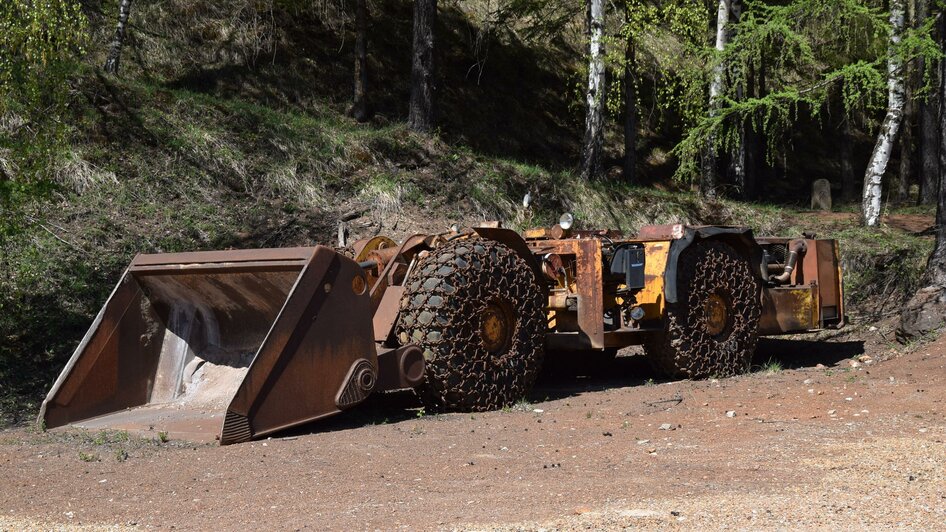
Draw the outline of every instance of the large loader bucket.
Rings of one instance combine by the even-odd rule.
[[[140,255],[134,259],[44,401],[39,419],[49,428],[71,425],[94,429],[107,428],[200,441],[219,439],[222,444],[239,442],[336,413],[365,399],[376,381],[378,365],[365,277],[358,264],[326,247]]]

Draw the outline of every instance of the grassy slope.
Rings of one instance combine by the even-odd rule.
[[[151,20],[150,32],[136,31],[122,79],[104,77],[90,65],[74,87],[71,145],[57,171],[63,188],[54,202],[32,207],[33,228],[3,244],[0,266],[0,423],[27,421],[134,253],[332,243],[338,219],[354,214],[354,238],[382,232],[397,236],[499,218],[515,228],[550,223],[568,209],[587,227],[609,227],[631,232],[648,223],[684,222],[752,225],[759,234],[799,234],[803,228],[842,238],[849,295],[857,313],[878,312],[913,289],[930,241],[892,228],[870,233],[856,227],[852,219],[814,219],[791,207],[727,202],[705,204],[689,193],[580,182],[566,169],[575,152],[574,111],[558,87],[568,86],[574,62],[566,43],[529,44],[508,36],[494,41],[483,76],[468,77],[471,22],[456,10],[447,10],[444,112],[444,131],[433,139],[410,133],[399,119],[406,113],[406,54],[377,54],[372,58],[379,120],[364,126],[344,117],[350,46],[337,46],[341,31],[326,22],[341,18],[276,10],[268,30],[254,30],[242,0],[230,0],[212,9],[193,11],[193,2],[179,0],[136,4],[138,20]],[[375,15],[379,49],[402,49],[409,9],[404,2]],[[273,60],[247,62],[253,35]],[[523,210],[519,202],[526,191],[533,195],[532,209]],[[104,39],[108,27],[92,18],[98,40]],[[186,15],[194,22],[185,29],[175,22]],[[197,35],[207,45],[192,48]]]

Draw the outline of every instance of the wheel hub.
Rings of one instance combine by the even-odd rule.
[[[724,332],[727,326],[728,318],[728,313],[726,300],[721,295],[714,293],[709,296],[704,304],[704,313],[706,320],[706,332],[712,336],[719,336]]]
[[[501,304],[497,302],[490,302],[481,312],[481,323],[480,334],[483,344],[487,351],[494,355],[502,355],[508,348],[514,324],[507,309]]]

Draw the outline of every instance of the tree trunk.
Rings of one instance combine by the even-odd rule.
[[[605,96],[605,74],[603,37],[604,17],[604,0],[588,0],[589,60],[588,86],[586,96],[587,111],[580,172],[583,179],[589,180],[600,175],[602,162],[604,113]]]
[[[744,199],[754,199],[759,197],[759,183],[763,181],[768,168],[765,153],[765,147],[764,132],[755,127],[752,120],[747,125],[744,142],[746,157],[745,161],[746,175]],[[747,94],[759,98],[767,96],[765,69],[763,61],[758,71],[750,70],[747,80]],[[758,114],[755,118],[759,118],[758,123],[762,123],[762,115]]]
[[[917,81],[915,64],[909,61],[904,67],[904,76],[905,82],[904,93],[905,101],[904,105],[902,130],[900,142],[900,164],[896,190],[894,194],[894,200],[898,205],[906,202],[909,195],[909,188],[914,179],[914,160],[916,152],[913,132],[916,121],[916,106],[913,101],[914,88]],[[913,29],[916,25],[916,0],[906,0],[906,27]]]
[[[940,134],[938,138],[939,148],[938,168],[939,180],[937,191],[937,209],[935,221],[935,229],[936,239],[934,248],[928,260],[923,286],[907,303],[901,314],[901,322],[897,332],[897,337],[904,341],[926,337],[946,326],[946,178],[946,133],[946,113],[941,113],[939,117]],[[946,19],[941,18],[939,22],[941,32],[939,36],[941,50],[946,52],[946,27]],[[946,77],[941,74],[938,84],[938,96],[941,101],[946,101]]]
[[[941,291],[946,291],[946,179],[942,178],[946,167],[946,135],[940,135],[940,177],[938,185],[937,208],[935,221],[936,227],[936,242],[927,265],[927,275],[928,283],[934,286],[939,287]],[[940,82],[940,98],[946,98],[946,83]],[[946,128],[946,113],[941,118],[941,128]]]
[[[855,201],[857,195],[857,181],[852,162],[853,160],[853,150],[854,140],[852,134],[850,121],[849,117],[843,116],[841,124],[841,136],[839,149],[842,187],[841,196],[843,202]]]
[[[105,63],[103,68],[105,72],[112,74],[117,74],[119,70],[120,61],[122,49],[125,41],[127,24],[130,13],[131,0],[120,0],[119,7],[119,17],[115,33],[111,42]]]
[[[637,128],[637,101],[635,67],[635,44],[632,32],[628,28],[625,47],[625,70],[624,74],[625,96],[624,148],[624,159],[623,170],[625,183],[636,184],[636,151]],[[625,24],[630,25],[630,3],[625,3]]]
[[[736,198],[746,199],[746,175],[747,171],[746,162],[746,125],[744,121],[738,124],[738,142],[730,156],[729,172]],[[731,42],[734,36],[733,24],[738,22],[741,16],[742,6],[742,0],[731,0],[730,7],[731,22],[727,28],[727,41]],[[746,89],[741,83],[735,90],[736,101],[741,101],[745,97]],[[737,64],[734,68],[741,68]],[[742,76],[734,75],[738,79]]]
[[[894,195],[894,203],[901,204],[906,202],[909,195],[909,188],[913,178],[913,161],[915,156],[913,130],[915,107],[912,101],[912,91],[910,87],[912,81],[909,67],[907,73],[907,85],[905,89],[905,100],[903,114],[902,134],[900,140],[900,161],[897,185]]]
[[[714,200],[718,195],[717,184],[717,157],[715,143],[715,135],[709,135],[702,162],[702,170],[700,192],[703,197]],[[721,54],[728,42],[728,24],[731,7],[730,0],[719,0],[718,4],[715,49]],[[715,114],[718,107],[718,100],[724,90],[725,65],[720,61],[714,68],[709,90],[709,111],[711,115]]]
[[[938,166],[939,150],[938,131],[939,98],[933,95],[918,101],[919,113],[919,125],[920,191],[918,199],[918,204],[931,205],[936,201],[939,171]],[[937,62],[927,61],[921,57],[918,61],[918,75],[922,77],[928,72],[934,86],[938,86],[939,70]],[[929,0],[919,0],[917,10],[917,18],[921,24],[929,15]]]
[[[890,56],[887,67],[888,101],[888,108],[865,174],[862,198],[862,213],[863,223],[870,228],[878,225],[881,212],[882,188],[882,180],[888,164],[893,147],[896,141],[902,120],[904,100],[904,75],[902,71],[902,61],[897,54],[896,48],[900,41],[904,25],[904,0],[890,0],[890,18],[891,28],[889,52]]]
[[[927,276],[928,283],[939,288],[941,293],[946,292],[946,112],[941,112],[939,116],[939,171],[937,193],[936,232],[936,242],[927,267]],[[946,61],[942,61],[938,92],[941,108],[946,100]],[[939,37],[941,51],[946,53],[946,19],[941,15],[938,22],[939,28]]]
[[[367,53],[368,23],[367,0],[355,0],[355,25],[356,29],[353,88],[353,102],[349,114],[359,122],[364,122],[370,119],[370,111],[367,94],[368,74]]]
[[[435,81],[434,34],[437,18],[437,0],[414,0],[413,47],[410,105],[408,122],[411,129],[421,132],[427,132],[433,128],[435,119],[435,99],[434,94],[436,90]]]

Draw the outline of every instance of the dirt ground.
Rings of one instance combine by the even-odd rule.
[[[890,327],[854,329],[822,342],[805,339],[762,340],[757,363],[769,369],[736,378],[705,381],[655,382],[640,356],[621,356],[603,375],[577,376],[562,372],[544,377],[530,400],[511,409],[483,414],[420,415],[412,394],[400,393],[377,397],[358,411],[321,425],[268,440],[224,447],[144,440],[121,441],[121,434],[35,433],[20,429],[0,433],[0,529],[111,529],[134,528],[218,529],[485,529],[496,530],[604,528],[946,528],[946,338],[908,349],[894,347]]]

